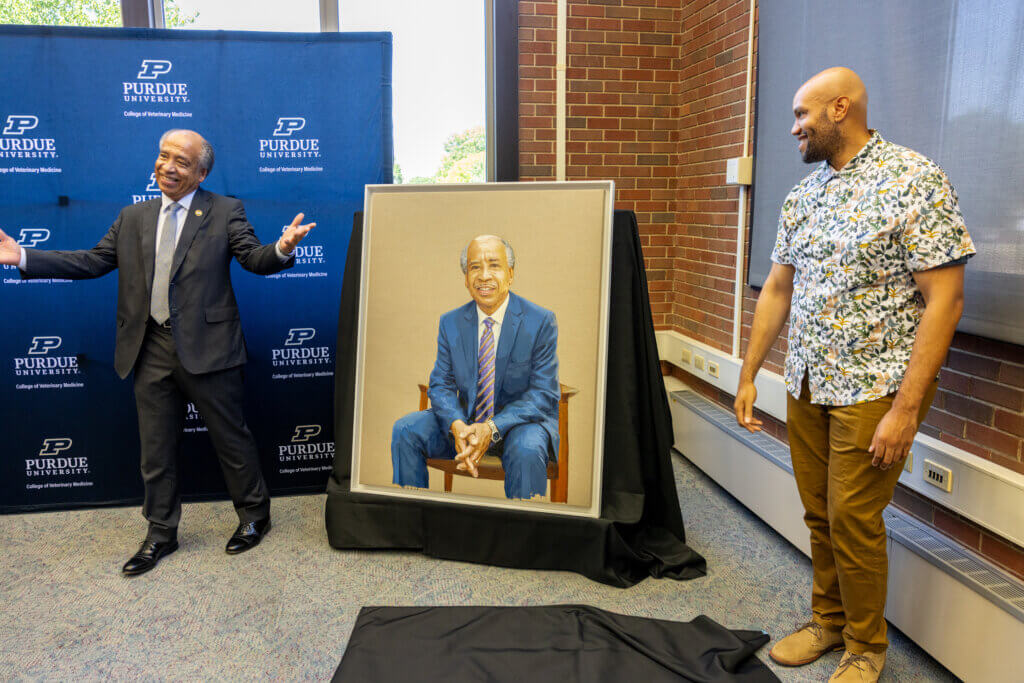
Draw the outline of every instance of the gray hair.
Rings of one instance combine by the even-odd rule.
[[[214,162],[214,150],[208,141],[196,132],[186,129],[171,129],[162,134],[159,143],[161,148],[166,138],[172,135],[180,133],[191,133],[200,138],[201,146],[198,162],[199,167],[209,173],[212,169]]]
[[[500,240],[504,247],[507,261],[509,269],[515,269],[515,254],[512,246],[504,237],[493,236]],[[462,272],[466,274],[468,270],[468,245],[479,238],[475,238],[464,247],[460,254],[460,264]]]

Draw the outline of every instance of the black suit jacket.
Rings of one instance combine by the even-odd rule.
[[[261,245],[239,200],[198,189],[193,198],[172,261],[169,293],[172,330],[181,365],[192,374],[206,373],[245,364],[247,358],[237,304],[230,280],[230,262],[234,256],[247,271],[269,275],[294,265],[294,258],[282,263],[273,244]],[[143,341],[149,316],[155,256],[156,229],[162,200],[155,199],[123,208],[113,226],[93,249],[72,251],[46,251],[26,248],[26,268],[21,272],[24,278],[49,278],[84,279],[102,276],[114,269],[119,268],[115,368],[122,379],[132,371]]]

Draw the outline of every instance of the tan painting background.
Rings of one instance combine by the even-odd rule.
[[[569,506],[590,507],[592,495],[595,402],[599,371],[598,352],[602,250],[606,191],[599,189],[545,190],[464,189],[450,192],[427,191],[379,192],[371,194],[365,321],[365,351],[362,401],[359,416],[359,483],[417,492],[392,485],[391,429],[398,417],[418,409],[418,383],[426,383],[436,357],[436,344],[440,315],[471,301],[459,263],[460,250],[478,234],[496,234],[511,241],[517,259],[511,291],[555,313],[558,325],[559,381],[580,390],[569,402]],[[456,477],[452,492],[506,500],[502,482]],[[430,491],[443,493],[443,474],[430,469]]]

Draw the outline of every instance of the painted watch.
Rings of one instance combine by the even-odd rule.
[[[501,436],[493,420],[489,418],[486,423],[490,428],[492,433],[491,436],[491,442],[497,442],[501,440]]]

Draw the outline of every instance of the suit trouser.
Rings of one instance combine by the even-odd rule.
[[[787,425],[792,462],[800,496],[805,509],[805,522],[810,530],[813,572],[812,611],[814,621],[842,631],[847,650],[854,653],[884,652],[888,645],[884,615],[888,576],[887,539],[882,512],[891,500],[904,463],[900,462],[885,470],[870,465],[874,454],[868,452],[877,425],[891,407],[895,394],[871,401],[847,406],[812,405],[805,377],[798,400],[787,394]],[[926,415],[936,390],[934,381],[926,393],[917,417],[918,426]]]
[[[393,465],[393,484],[423,488],[428,487],[427,458],[453,459],[456,454],[454,442],[448,433],[442,430],[433,411],[427,410],[408,414],[397,421],[393,427],[391,448]],[[504,489],[506,497],[512,499],[528,499],[545,494],[547,486],[547,462],[551,452],[550,439],[546,431],[539,423],[524,423],[511,428],[501,441],[491,444],[487,454],[500,457],[504,474]]]
[[[255,441],[245,422],[243,411],[243,366],[202,374],[191,374],[181,366],[170,329],[159,326],[150,320],[134,373],[134,389],[137,407],[141,447],[141,471],[144,484],[143,516],[149,521],[149,537],[159,541],[175,538],[181,512],[177,470],[179,445],[184,425],[186,400],[193,402],[205,421],[219,460],[228,490],[242,523],[261,519],[269,515],[270,498],[261,472]]]

